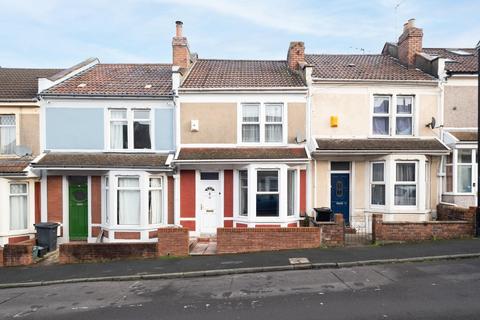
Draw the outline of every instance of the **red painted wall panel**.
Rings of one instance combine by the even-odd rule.
[[[196,187],[195,170],[181,170],[180,175],[180,217],[184,217],[193,218],[195,217],[195,189]]]
[[[37,223],[41,222],[41,183],[39,182],[35,182],[35,206],[35,223]]]
[[[306,211],[306,191],[307,187],[306,183],[306,170],[300,170],[300,213],[303,217],[303,215]]]
[[[233,170],[225,170],[224,173],[224,217],[233,217]]]

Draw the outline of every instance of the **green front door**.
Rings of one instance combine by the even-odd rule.
[[[70,177],[69,182],[69,228],[70,240],[83,240],[87,239],[88,233],[88,194],[87,181],[86,177]]]

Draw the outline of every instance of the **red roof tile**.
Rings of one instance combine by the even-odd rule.
[[[432,76],[420,70],[406,67],[399,63],[397,59],[384,55],[366,55],[320,54],[307,54],[305,59],[307,63],[313,66],[313,78],[326,79],[351,80],[373,80],[404,81],[435,80]]]
[[[38,78],[47,78],[61,71],[61,69],[35,69],[13,68],[0,68],[0,101],[29,101],[36,100],[38,89]]]
[[[69,95],[92,96],[135,96],[145,97],[168,96],[172,94],[172,66],[169,64],[96,64],[96,65],[42,92],[42,95]]]
[[[5,174],[3,175],[20,174],[26,174],[23,171],[29,164],[32,159],[33,158],[10,158],[8,159],[0,159],[0,175]]]
[[[300,75],[288,68],[287,61],[255,60],[228,60],[198,59],[181,86],[181,88],[264,88],[287,87],[306,87]]]

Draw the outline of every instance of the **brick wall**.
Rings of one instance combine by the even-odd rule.
[[[158,233],[158,241],[157,252],[158,256],[189,256],[189,233],[187,228],[159,228]]]
[[[317,223],[321,231],[321,245],[327,247],[335,247],[344,246],[345,242],[345,229],[344,218],[342,214],[335,214],[335,222],[323,222]]]
[[[143,258],[155,258],[157,255],[157,243],[67,243],[59,245],[59,262],[64,264],[67,263],[95,262],[100,261],[107,261],[120,259]]]
[[[468,238],[474,236],[474,225],[472,221],[439,221],[417,222],[383,222],[383,218],[381,214],[374,214],[372,217],[372,240],[375,242],[409,242],[439,239],[449,239]]]
[[[3,262],[4,258],[3,251],[3,247],[0,247],[0,267],[3,267]]]
[[[14,244],[6,244],[3,249],[3,258],[2,265],[6,267],[15,266],[20,266],[29,265],[34,263],[33,256],[33,248],[35,244],[36,239],[32,239]]]
[[[305,62],[305,47],[303,42],[291,42],[288,50],[287,59],[288,64],[289,68],[293,69],[294,70],[299,68],[299,63]]]
[[[474,224],[475,216],[475,207],[467,208],[450,205],[443,204],[439,204],[437,207],[437,221],[459,221],[457,220],[466,221],[470,221]]]
[[[217,254],[236,253],[290,249],[309,248],[315,248],[320,246],[320,230],[316,227],[294,228],[217,228]]]

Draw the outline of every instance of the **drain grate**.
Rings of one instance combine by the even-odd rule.
[[[306,264],[310,264],[310,262],[308,258],[303,257],[300,257],[296,258],[289,258],[289,261],[291,265],[297,265]]]

